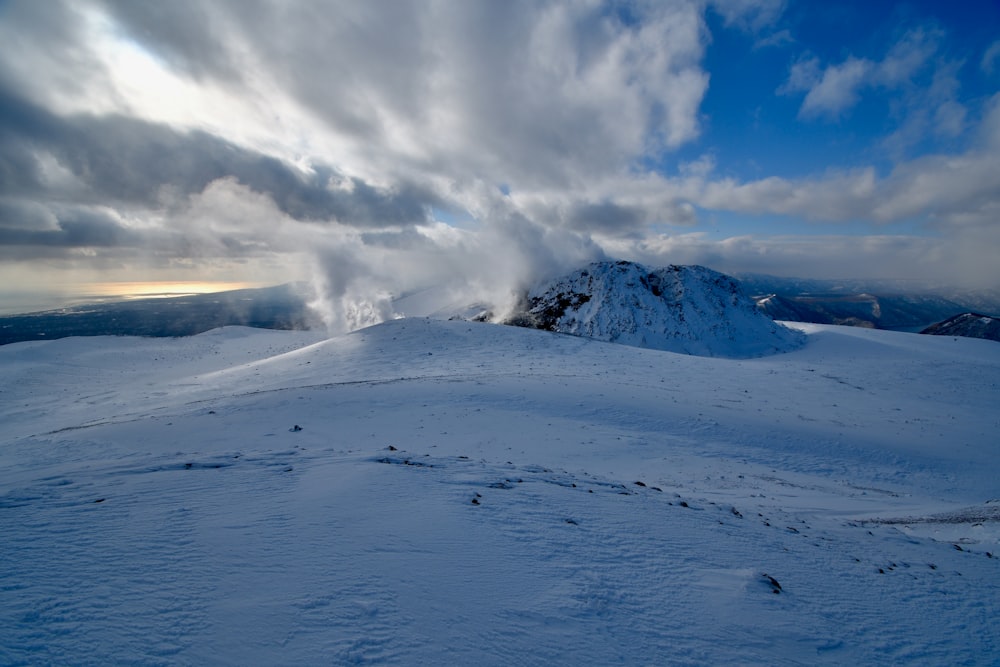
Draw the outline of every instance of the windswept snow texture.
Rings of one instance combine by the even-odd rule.
[[[787,354],[742,360],[696,357],[492,324],[405,318],[325,341],[317,333],[229,328],[180,339],[80,338],[11,344],[0,349],[0,665],[244,665],[248,664],[601,665],[994,665],[1000,662],[1000,347],[991,342],[806,324],[807,343]]]
[[[700,266],[675,266],[654,270],[632,262],[595,262],[588,267],[529,291],[527,311],[512,318],[510,323],[634,346],[704,356],[746,358],[788,351],[802,344],[802,334],[777,323],[760,311],[734,278]]]

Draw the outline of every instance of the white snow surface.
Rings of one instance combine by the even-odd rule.
[[[529,315],[537,318],[544,329],[622,344],[703,356],[741,358],[761,356],[790,350],[802,344],[802,335],[774,321],[759,309],[734,278],[702,266],[673,266],[657,269],[626,261],[593,263],[564,277],[538,285],[528,293]]]
[[[316,333],[228,328],[182,339],[80,338],[0,346],[0,665],[477,664],[996,665],[1000,660],[1000,410],[1000,347],[993,342],[818,325],[794,325],[806,333],[806,344],[785,354],[742,360],[690,356],[492,324],[401,319],[325,341]]]

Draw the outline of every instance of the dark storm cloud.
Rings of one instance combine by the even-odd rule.
[[[55,259],[64,258],[82,249],[94,260],[133,255],[137,250],[155,247],[174,255],[184,244],[180,235],[153,228],[132,228],[126,225],[114,211],[108,208],[58,204],[44,205],[24,200],[0,199],[0,259],[22,261],[34,259]]]
[[[53,228],[57,219],[45,205],[25,199],[11,199],[0,197],[0,229],[42,230]]]
[[[134,247],[142,244],[144,240],[141,234],[122,226],[118,220],[110,213],[83,209],[64,211],[57,221],[55,228],[35,229],[12,227],[0,224],[0,245],[78,247],[114,247],[119,246]],[[0,207],[0,215],[6,214],[11,208]]]
[[[91,205],[132,205],[155,209],[161,205],[165,190],[185,196],[201,192],[213,181],[229,177],[258,192],[268,195],[283,212],[295,219],[311,221],[336,221],[359,228],[426,223],[429,207],[438,201],[432,194],[403,182],[390,189],[376,188],[359,179],[345,177],[330,167],[318,167],[306,174],[273,157],[242,148],[202,131],[181,132],[166,125],[126,117],[79,115],[62,118],[0,90],[0,196],[15,197],[37,196],[41,201],[71,199],[77,203]]]
[[[0,2],[0,22],[12,28],[4,37],[4,42],[0,47],[0,87],[35,91],[56,84],[60,93],[68,97],[87,95],[95,74],[101,74],[102,67],[95,53],[87,47],[84,27],[83,3],[66,0],[48,0],[44,2],[7,2]],[[53,74],[43,85],[36,78],[38,73]],[[3,50],[17,55],[13,58],[3,58]]]
[[[41,166],[36,158],[33,150],[36,144],[34,137],[45,136],[49,142],[59,143],[61,134],[58,124],[54,122],[54,117],[44,110],[28,104],[0,88],[0,194],[30,195],[43,191]]]
[[[574,206],[569,213],[568,218],[574,228],[582,231],[603,231],[607,233],[619,235],[640,231],[649,221],[648,212],[640,207],[624,205],[609,201],[595,203],[581,203]]]

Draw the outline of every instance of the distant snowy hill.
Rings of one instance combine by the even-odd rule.
[[[959,336],[1000,341],[1000,318],[975,313],[967,312],[958,315],[924,329],[921,333],[933,335],[954,336]]]
[[[671,266],[660,269],[652,269],[633,262],[597,262],[563,277],[539,285],[529,291],[524,309],[510,317],[506,323],[641,347],[702,356],[741,358],[761,356],[794,349],[802,343],[802,335],[777,323],[760,311],[733,278],[701,266]]]

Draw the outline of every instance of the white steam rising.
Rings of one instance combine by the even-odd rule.
[[[494,319],[501,319],[512,310],[527,287],[535,281],[605,257],[603,250],[590,238],[570,231],[547,228],[516,215],[489,222],[474,232],[442,224],[366,234],[331,235],[314,244],[312,285],[314,298],[310,305],[318,312],[331,333],[341,333],[395,318],[449,308],[457,312],[473,307],[491,311]],[[402,306],[401,297],[424,293],[424,299],[411,299],[409,304]]]

